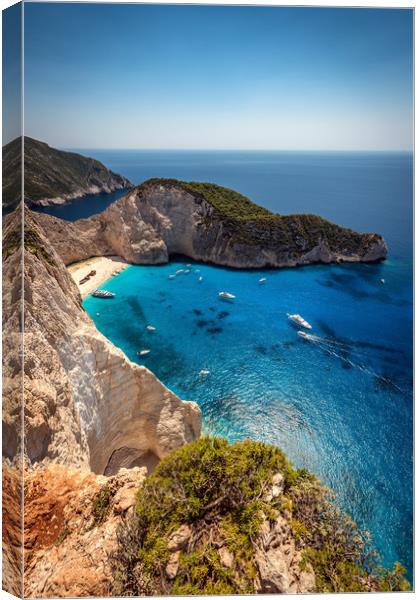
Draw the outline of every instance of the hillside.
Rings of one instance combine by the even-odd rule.
[[[94,256],[117,254],[132,264],[153,264],[166,263],[174,254],[182,254],[196,260],[237,268],[291,267],[313,263],[374,262],[386,258],[387,248],[384,239],[376,233],[358,233],[330,222],[316,215],[276,215],[234,191],[214,184],[163,179],[151,179],[138,186],[98,215],[70,223],[45,215],[36,216],[66,264]]]
[[[52,148],[44,143],[25,136],[24,144],[25,190],[25,202],[30,206],[66,203],[66,201],[92,193],[104,192],[108,193],[120,189],[133,187],[131,182],[124,177],[111,171],[98,161],[72,152],[66,152]],[[3,209],[9,210],[16,206],[20,198],[21,182],[21,138],[17,138],[3,147]]]

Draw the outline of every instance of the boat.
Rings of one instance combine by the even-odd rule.
[[[303,331],[298,331],[297,334],[304,339],[309,340],[310,340],[310,335]]]
[[[200,272],[200,269],[194,269],[196,270],[193,272],[198,273]]]
[[[236,296],[230,293],[225,291],[222,291],[218,293],[218,296],[223,299],[235,299],[236,297]]]
[[[202,282],[203,281],[203,277],[201,275],[198,279],[198,282]]]
[[[97,289],[92,294],[92,296],[99,298],[109,299],[115,297],[115,293],[105,290],[101,290]]]
[[[267,278],[263,277],[264,278],[260,278],[259,281],[260,284],[265,283],[267,280]]]
[[[180,274],[184,272],[184,269],[178,269],[175,274],[176,275]]]
[[[292,321],[296,324],[307,329],[312,329],[312,327],[301,315],[297,314],[291,314],[287,313],[288,319]]]
[[[385,284],[385,279],[381,278],[380,281],[381,284]]]
[[[143,356],[148,354],[152,351],[149,349],[144,349],[136,353],[140,356]]]
[[[188,268],[192,267],[192,264],[188,264],[186,265]]]
[[[169,279],[173,279],[176,278],[176,274],[172,274],[168,276]]]
[[[210,372],[210,371],[206,369],[202,369],[199,371],[199,375],[201,376],[205,376],[211,373]]]
[[[185,274],[189,274],[191,272],[190,269],[186,269],[184,272]]]
[[[155,327],[151,325],[147,325],[146,328],[148,331],[152,332],[156,330],[156,327]]]

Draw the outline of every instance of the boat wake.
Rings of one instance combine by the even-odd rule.
[[[359,350],[355,350],[351,344],[303,332],[298,332],[300,337],[313,344],[329,355],[342,361],[350,366],[376,378],[380,382],[393,388],[399,392],[404,394],[404,390],[387,377],[380,375],[370,368],[365,365],[350,359],[347,355],[348,355],[351,350],[351,354],[362,361],[364,356],[369,354]]]

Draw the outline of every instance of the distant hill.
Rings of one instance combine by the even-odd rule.
[[[25,202],[30,206],[54,204],[63,204],[75,198],[82,197],[87,194],[104,192],[109,193],[119,189],[131,188],[132,184],[128,179],[109,170],[101,162],[76,153],[57,150],[42,142],[25,136],[24,153],[25,178],[24,185]],[[21,186],[21,138],[17,138],[3,147],[3,210],[11,210],[19,203]]]

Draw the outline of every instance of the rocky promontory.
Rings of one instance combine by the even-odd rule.
[[[25,203],[29,206],[45,206],[53,204],[62,204],[89,194],[108,193],[127,188],[133,187],[132,183],[126,178],[109,170],[100,161],[72,152],[62,151],[51,147],[46,143],[24,136],[24,195]],[[17,138],[3,147],[3,208],[7,210],[13,209],[20,201],[22,193],[21,185],[22,163],[22,138]]]
[[[331,223],[317,215],[277,215],[257,205],[237,192],[214,184],[161,179],[152,179],[135,188],[98,215],[70,223],[43,214],[36,217],[46,231],[48,237],[66,264],[101,255],[118,255],[131,264],[155,264],[167,262],[173,254],[182,254],[195,260],[236,268],[292,267],[314,263],[374,262],[386,259],[387,247],[383,237],[375,233],[358,233]]]

